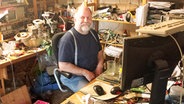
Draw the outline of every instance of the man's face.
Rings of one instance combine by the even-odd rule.
[[[88,32],[90,30],[92,22],[92,15],[89,9],[87,8],[82,8],[84,9],[80,9],[77,14],[74,21],[75,21],[75,26],[83,32]]]

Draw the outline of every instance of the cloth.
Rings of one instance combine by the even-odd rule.
[[[100,42],[96,42],[96,41],[93,36],[92,36],[90,32],[88,35],[82,35],[77,32],[73,27],[71,30],[74,34],[76,39],[78,50],[78,60],[77,58],[78,65],[79,67],[84,68],[90,71],[94,71],[96,68],[98,62],[97,55],[98,57],[98,53],[102,48]],[[59,62],[69,62],[74,64],[74,58],[75,49],[74,40],[72,36],[68,31],[60,40],[59,45],[59,51],[58,55],[59,59]],[[97,33],[93,30],[92,31],[94,34],[95,32],[95,37],[99,40]]]
[[[67,77],[61,75],[60,78],[60,79],[64,85],[71,89],[73,92],[77,92],[78,91],[89,83],[90,82],[86,80],[88,79],[84,78],[86,77],[73,75],[72,76],[69,80]]]

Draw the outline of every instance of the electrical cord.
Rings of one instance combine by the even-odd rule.
[[[36,57],[38,61],[39,68],[41,79],[41,86],[43,86],[43,74],[41,70],[40,63],[41,63],[40,60],[39,55],[36,49]],[[41,95],[43,92],[43,87],[41,87]]]
[[[12,73],[13,81],[14,89],[16,89],[16,88],[15,75],[13,65],[11,60],[10,59]]]
[[[179,50],[181,57],[181,62],[183,58],[182,59],[183,55],[183,54],[180,46],[176,39],[171,35],[169,35],[175,42]]]
[[[16,89],[16,88],[15,75],[13,65],[12,61],[8,58],[7,57],[3,57],[10,62],[11,69],[12,73],[12,77],[14,89]]]
[[[171,35],[169,35],[175,42],[179,50],[181,57],[181,59],[178,63],[178,65],[181,65],[182,63],[182,66],[180,66],[181,73],[182,75],[181,76],[183,77],[181,83],[182,89],[184,87],[183,84],[184,79],[183,74],[184,76],[183,72],[184,73],[183,69],[184,61],[184,57],[180,46],[176,39]],[[182,90],[180,93],[180,104],[182,104]]]

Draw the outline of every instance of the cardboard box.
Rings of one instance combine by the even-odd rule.
[[[5,95],[1,97],[2,104],[32,104],[32,103],[28,90],[26,85],[23,86]]]

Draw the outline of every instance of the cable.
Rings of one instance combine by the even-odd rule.
[[[12,76],[13,83],[14,87],[15,90],[16,88],[15,77],[13,65],[12,61],[8,58],[5,57],[5,59],[9,61],[11,65],[9,66],[11,66]]]
[[[176,39],[172,35],[169,35],[175,42],[179,50],[181,56],[181,60],[179,61],[180,64],[182,62],[182,67],[183,67],[184,64],[184,57],[180,46]],[[182,104],[182,91],[180,92],[180,104]],[[184,81],[184,78],[183,75],[182,76],[183,78],[182,78],[181,84],[183,89],[183,81]],[[182,73],[184,73],[182,69]],[[182,68],[183,69],[183,68]]]
[[[171,35],[169,35],[175,42],[179,50],[181,56],[181,60],[182,60],[183,54],[180,46],[176,39]]]
[[[43,85],[43,79],[44,81],[43,77],[44,77],[42,72],[40,62],[41,64],[41,62],[37,49],[36,50],[36,55],[38,62],[40,74],[41,80],[41,91],[40,91],[42,95],[44,91],[42,90],[44,90],[43,87],[44,83]]]
[[[13,65],[11,61],[12,60],[10,60],[12,72],[13,81],[14,89],[16,89],[15,76]]]

